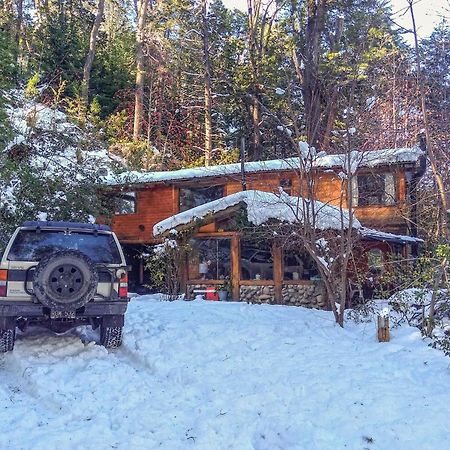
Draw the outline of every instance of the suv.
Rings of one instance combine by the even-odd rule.
[[[122,340],[122,330],[128,302],[128,270],[121,247],[115,234],[106,225],[63,222],[30,221],[25,223],[14,232],[0,261],[0,352],[13,351],[16,326],[23,331],[29,324],[45,326],[58,333],[66,331],[75,326],[89,324],[94,328],[100,327],[100,343],[108,348],[120,347]]]

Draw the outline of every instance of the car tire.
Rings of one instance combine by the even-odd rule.
[[[91,300],[96,293],[99,279],[97,270],[94,264],[90,258],[81,252],[74,250],[64,250],[49,255],[41,259],[34,272],[33,281],[33,291],[40,303],[54,311],[73,311],[81,307]]]
[[[15,341],[15,328],[10,328],[8,329],[0,329],[0,353],[5,353],[13,350]]]
[[[123,327],[119,326],[113,327],[105,326],[102,324],[100,328],[100,343],[106,348],[117,348],[121,346],[122,342],[122,337]]]

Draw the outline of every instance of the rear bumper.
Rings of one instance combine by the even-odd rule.
[[[25,317],[29,318],[34,317],[40,317],[47,316],[49,312],[42,304],[23,301],[0,301],[0,317]],[[92,302],[88,303],[76,311],[76,318],[91,317],[98,317],[106,315],[122,315],[127,311],[128,301],[120,300],[107,302],[106,301],[98,302]]]

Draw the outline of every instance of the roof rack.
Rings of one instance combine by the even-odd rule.
[[[77,222],[53,221],[26,221],[22,223],[22,227],[31,228],[41,228],[39,229],[48,228],[56,228],[75,229],[79,229],[97,231],[111,231],[110,227],[106,225]]]

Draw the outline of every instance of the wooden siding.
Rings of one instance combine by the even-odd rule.
[[[137,191],[137,204],[136,213],[130,214],[115,215],[112,220],[112,227],[121,242],[126,243],[150,243],[154,241],[152,233],[154,225],[160,221],[177,213],[178,211],[178,189],[166,186],[151,186],[148,188]]]
[[[112,221],[112,226],[120,241],[124,243],[155,243],[152,233],[154,224],[179,212],[179,184],[174,182],[173,186],[155,184],[140,188],[137,192],[137,210],[136,214],[116,215]],[[408,212],[406,206],[406,183],[405,174],[403,168],[397,168],[395,171],[397,187],[397,204],[390,206],[367,206],[355,208],[356,216],[365,226],[405,234],[407,227],[405,217]],[[246,174],[247,189],[255,189],[270,192],[278,192],[282,180],[291,179],[291,195],[301,194],[300,180],[294,171],[285,171],[274,173],[268,173]],[[337,174],[331,171],[318,173],[318,179],[315,187],[316,197],[320,201],[339,206],[342,186],[341,180]],[[239,176],[234,175],[223,179],[214,178],[202,180],[202,185],[217,185],[223,183],[224,187],[224,195],[229,195],[242,190],[242,184]],[[217,231],[216,223],[212,223],[201,228],[199,232],[212,232]],[[183,182],[182,186],[198,186],[196,179],[189,182]]]

